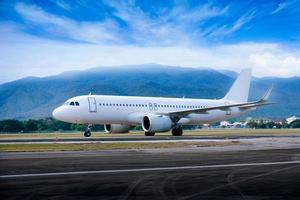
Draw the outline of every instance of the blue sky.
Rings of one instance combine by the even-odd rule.
[[[26,0],[21,1],[13,0],[1,0],[0,5],[0,82],[10,81],[26,76],[44,76],[56,74],[68,70],[82,70],[93,67],[149,63],[156,63],[168,65],[191,67],[210,67],[216,69],[227,69],[237,71],[249,67],[253,68],[255,76],[275,76],[286,77],[300,75],[300,0],[274,1],[253,0],[253,1],[240,0],[224,1],[172,1],[162,0],[152,1],[140,0],[122,1],[104,0],[100,1],[92,0],[75,0],[71,1],[61,0]]]

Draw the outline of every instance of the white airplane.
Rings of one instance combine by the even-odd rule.
[[[104,124],[105,131],[109,133],[127,133],[133,126],[141,125],[144,131],[146,136],[154,136],[156,132],[164,132],[172,130],[172,136],[180,136],[183,134],[182,125],[196,125],[221,121],[229,118],[238,117],[250,111],[254,110],[258,107],[270,104],[267,100],[271,93],[272,87],[268,89],[261,99],[256,101],[248,102],[248,97],[251,78],[251,69],[245,69],[240,74],[224,98],[212,100],[208,99],[169,98],[157,97],[114,96],[100,95],[86,95],[74,97],[68,100],[62,105],[57,108],[53,111],[53,117],[58,120],[71,123],[88,124],[87,128],[83,135],[87,137],[91,136],[91,124]]]

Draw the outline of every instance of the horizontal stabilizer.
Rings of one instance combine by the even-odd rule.
[[[257,107],[268,105],[274,104],[276,103],[268,102],[264,102],[260,103],[256,103],[247,105],[241,106],[238,108],[244,110]]]
[[[273,87],[272,85],[271,87],[269,87],[267,91],[265,93],[260,100],[261,101],[267,101],[272,91]]]

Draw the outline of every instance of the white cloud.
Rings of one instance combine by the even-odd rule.
[[[242,42],[234,44],[215,44],[203,45],[192,38],[200,36],[204,39],[207,34],[216,37],[231,34],[242,28],[255,17],[255,11],[250,11],[237,19],[232,24],[219,27],[212,27],[203,30],[195,29],[195,24],[200,24],[213,17],[223,16],[228,13],[229,7],[222,8],[207,4],[190,9],[181,4],[175,6],[170,12],[162,11],[161,16],[152,18],[139,8],[129,4],[109,1],[105,2],[115,9],[113,14],[127,23],[129,29],[121,29],[116,21],[109,19],[97,22],[78,22],[68,18],[55,15],[45,12],[42,8],[21,3],[16,4],[16,10],[27,23],[38,27],[53,36],[89,42],[91,43],[69,43],[36,37],[23,33],[21,25],[1,22],[0,27],[0,82],[16,79],[26,76],[45,76],[52,75],[69,70],[81,70],[97,66],[107,66],[133,64],[156,63],[168,65],[192,67],[209,67],[217,69],[227,69],[237,71],[249,67],[254,69],[254,76],[279,76],[284,77],[300,75],[300,51],[290,49],[285,46],[276,43]],[[127,39],[136,41],[137,45],[129,45]]]
[[[272,43],[242,43],[231,45],[220,45],[208,47],[206,46],[195,47],[175,45],[171,46],[141,47],[129,45],[112,45],[67,43],[42,39],[19,33],[13,26],[9,30],[6,25],[6,29],[0,28],[0,34],[5,36],[0,39],[1,46],[0,51],[0,82],[16,79],[26,76],[44,76],[53,75],[68,70],[82,70],[97,66],[107,66],[133,64],[154,63],[177,66],[196,67],[210,67],[216,69],[227,69],[237,71],[250,67],[254,69],[254,75],[259,76],[277,76],[284,77],[300,75],[300,52],[287,49],[278,44]]]
[[[55,15],[46,12],[39,7],[22,3],[18,3],[16,6],[16,10],[29,24],[38,25],[43,30],[49,34],[49,35],[53,36],[81,41],[96,43],[104,43],[108,41],[113,42],[119,42],[120,38],[113,34],[119,30],[117,26],[114,21],[110,20],[104,20],[100,22],[93,23],[89,22],[79,22],[63,17],[59,17]]]
[[[232,25],[224,25],[218,28],[212,29],[212,31],[207,35],[214,37],[225,36],[233,33],[237,31],[241,28],[246,24],[250,22],[255,16],[256,11],[251,11],[247,13],[238,18]]]
[[[70,11],[71,10],[71,6],[69,4],[62,0],[52,0],[53,4],[54,3],[59,7],[67,11]]]
[[[104,2],[115,10],[111,13],[126,23],[128,27],[128,33],[130,34],[130,38],[138,43],[142,43],[148,45],[169,45],[191,43],[191,38],[194,35],[200,37],[198,24],[214,17],[221,16],[227,13],[229,8],[228,6],[222,8],[209,4],[205,4],[190,8],[181,3],[177,4],[172,8],[166,11],[161,12],[157,11],[159,17],[151,17],[140,8],[136,6],[132,2],[106,1]]]
[[[277,7],[271,12],[271,14],[275,14],[280,12],[285,9],[286,9],[291,6],[297,3],[299,3],[299,0],[288,0],[278,3]]]

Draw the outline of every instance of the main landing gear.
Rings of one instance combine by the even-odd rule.
[[[91,135],[91,126],[93,125],[89,124],[85,130],[84,135],[86,137],[90,137]]]
[[[183,135],[183,131],[181,127],[176,127],[178,128],[173,128],[172,131],[171,130],[173,136],[182,136]],[[145,132],[145,136],[154,136],[155,134],[155,132]]]
[[[182,128],[180,127],[176,128],[173,128],[172,131],[172,135],[175,136],[182,136],[183,132]]]
[[[155,134],[155,132],[145,132],[145,136],[154,136]]]

